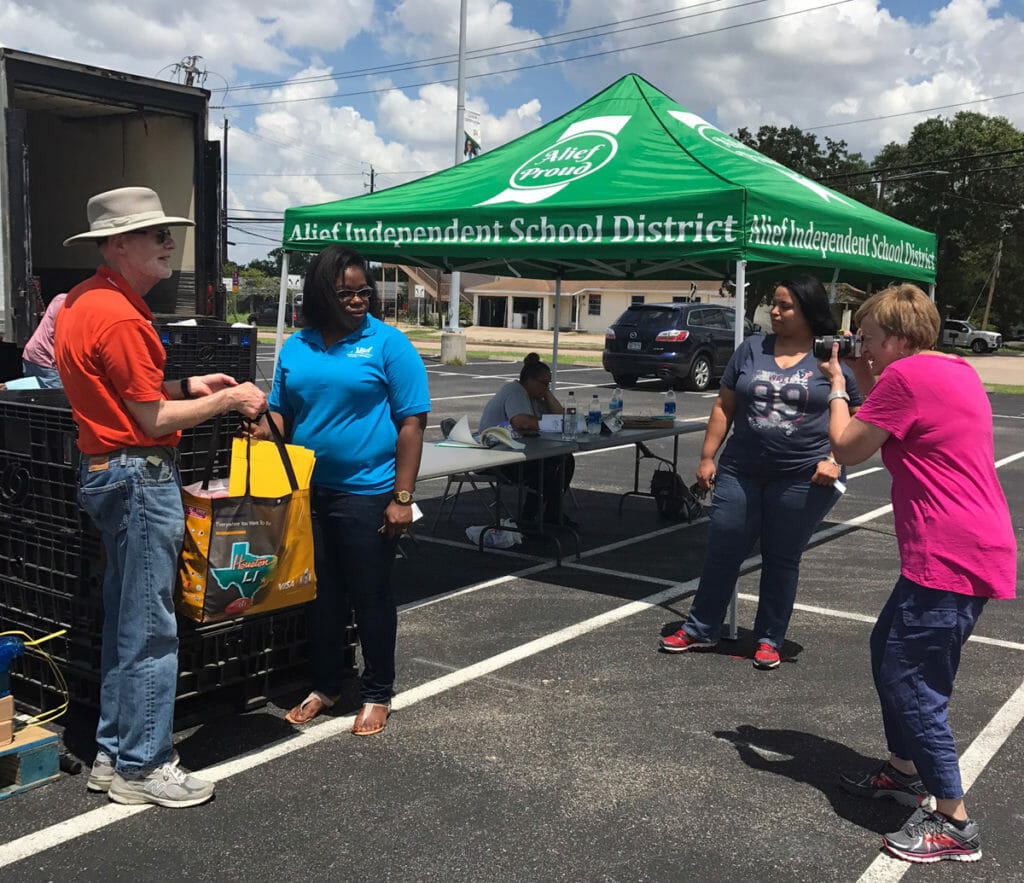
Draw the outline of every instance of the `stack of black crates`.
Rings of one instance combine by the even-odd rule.
[[[54,659],[67,682],[73,708],[98,711],[102,616],[103,547],[99,534],[77,503],[77,430],[66,398],[61,390],[0,391],[0,631],[24,631],[35,639],[65,628],[67,633],[41,646]],[[305,606],[203,626],[179,616],[179,667],[175,718],[180,726],[198,722],[226,708],[254,707],[262,703],[272,690],[304,680],[308,664]],[[168,357],[167,378],[223,371],[239,380],[254,379],[256,367],[256,329],[158,324]],[[36,654],[24,653],[11,666],[12,689],[19,705],[39,711],[59,705],[63,697],[49,665]],[[184,431],[179,448],[182,484],[201,480],[215,434],[212,422]],[[214,476],[227,475],[232,437],[238,426],[238,415],[223,418],[214,452]],[[354,632],[349,632],[349,660],[354,667]]]

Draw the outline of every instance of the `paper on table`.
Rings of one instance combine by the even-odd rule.
[[[503,426],[491,427],[481,432],[478,441],[473,435],[469,427],[468,417],[464,415],[455,425],[448,434],[447,438],[437,443],[437,446],[481,448],[485,449],[497,444],[501,444],[513,450],[521,450],[525,449],[525,444],[513,438],[511,430]]]
[[[539,428],[540,432],[561,433],[563,426],[563,414],[544,414],[539,417]]]

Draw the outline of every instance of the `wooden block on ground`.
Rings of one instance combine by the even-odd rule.
[[[56,735],[42,727],[32,726],[18,732],[11,743],[0,747],[0,800],[56,780],[59,776],[59,749]]]

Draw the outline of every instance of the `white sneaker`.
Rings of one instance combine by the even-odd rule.
[[[108,793],[115,772],[114,763],[109,757],[98,753],[91,768],[87,783],[87,791]]]
[[[93,792],[108,793],[115,771],[114,761],[104,754],[98,753],[90,770],[90,774],[87,783],[87,790]],[[181,762],[177,751],[173,749],[170,764],[177,765]]]
[[[143,777],[136,779],[126,779],[119,773],[115,772],[108,793],[111,800],[120,804],[133,805],[149,803],[166,807],[188,807],[198,805],[212,798],[216,784],[195,777],[182,767],[172,763],[167,763],[153,770]]]

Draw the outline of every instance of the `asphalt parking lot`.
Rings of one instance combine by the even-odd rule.
[[[416,493],[426,516],[394,569],[399,602],[398,681],[393,714],[383,734],[361,739],[348,734],[353,709],[343,709],[297,731],[282,716],[306,692],[290,691],[259,710],[223,717],[176,734],[182,761],[219,781],[216,800],[187,811],[116,806],[88,792],[80,774],[0,803],[0,873],[8,880],[184,879],[201,880],[357,879],[397,881],[560,880],[866,881],[931,879],[1024,880],[1024,818],[1017,795],[1024,772],[1024,601],[990,603],[964,653],[952,711],[971,813],[981,824],[985,858],[975,865],[910,866],[879,854],[880,833],[899,828],[909,811],[885,802],[865,803],[838,790],[837,773],[869,765],[885,751],[868,662],[867,634],[899,571],[886,474],[878,457],[849,471],[848,492],[821,526],[804,557],[798,601],[779,670],[761,673],[749,664],[759,562],[752,558],[740,579],[739,637],[708,654],[674,656],[657,652],[658,637],[679,627],[700,572],[706,524],[661,521],[650,498],[628,498],[618,514],[620,494],[633,486],[632,448],[579,454],[570,515],[581,524],[582,557],[555,567],[544,542],[480,554],[464,535],[466,526],[485,520],[483,501],[468,495],[432,535],[429,529],[444,482],[423,482]],[[519,372],[513,363],[486,362],[447,368],[427,359],[433,405],[426,440],[437,441],[440,419],[468,414],[474,424],[488,397]],[[1024,396],[993,395],[996,456],[1020,545],[1024,549]],[[559,368],[558,383],[585,402],[596,388],[606,401],[612,386],[600,367]],[[660,408],[661,387],[653,381],[625,393],[626,413]],[[678,393],[679,418],[706,419],[714,394]],[[700,434],[680,438],[680,473],[689,481],[696,463]],[[668,455],[670,441],[651,446]]]

